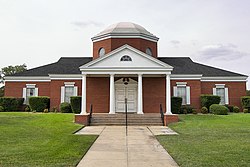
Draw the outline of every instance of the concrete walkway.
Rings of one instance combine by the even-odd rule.
[[[172,158],[166,151],[159,143],[156,139],[152,133],[159,133],[163,127],[132,126],[128,126],[128,133],[126,137],[126,128],[123,126],[94,126],[92,127],[86,127],[81,130],[76,134],[100,134],[100,135],[90,149],[83,158],[78,165],[78,167],[176,167],[178,166]],[[166,133],[166,131],[162,133]]]

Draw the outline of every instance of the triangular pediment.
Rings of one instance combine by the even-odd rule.
[[[157,59],[138,50],[128,45],[123,45],[123,46],[105,55],[104,56],[94,60],[80,67],[81,70],[88,69],[100,69],[104,68],[105,69],[109,68],[114,69],[118,68],[121,69],[146,69],[144,68],[151,69],[167,69],[172,71],[173,67]],[[121,60],[123,56],[129,56],[131,59],[131,61],[123,61]]]

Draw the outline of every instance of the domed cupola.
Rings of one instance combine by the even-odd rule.
[[[154,35],[141,26],[140,25],[129,22],[119,22],[121,23],[114,24],[110,26],[103,31],[99,33],[92,38],[91,38],[93,42],[93,57],[94,59],[104,55],[126,44],[127,44],[141,51],[154,57],[157,57],[157,41],[160,39]]]

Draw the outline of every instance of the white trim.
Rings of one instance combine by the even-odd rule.
[[[114,78],[114,74],[110,74],[110,105],[109,114],[115,114],[115,107],[114,109],[115,105],[115,87]]]
[[[27,104],[27,98],[26,100],[27,94],[27,88],[25,88],[27,87],[23,88],[23,92],[24,104]]]
[[[186,86],[187,84],[187,82],[176,82],[176,85],[179,86]]]
[[[171,108],[171,88],[170,75],[166,75],[166,115],[172,115]]]
[[[35,88],[35,95],[33,96],[38,96],[39,95],[38,88]]]
[[[78,87],[76,86],[74,86],[74,96],[78,96]]]
[[[202,76],[201,74],[192,74],[194,75],[186,74],[171,74],[170,77],[171,80],[201,80]]]
[[[229,97],[228,92],[228,88],[226,88],[224,89],[225,93],[225,104],[229,104]]]
[[[225,84],[215,84],[215,87],[218,88],[225,88]]]
[[[138,95],[138,104],[137,105],[138,109],[137,114],[143,114],[143,87],[142,89],[143,85],[142,81],[143,83],[142,74],[138,74],[138,93],[137,91]]]
[[[190,98],[191,100],[190,95],[191,91],[190,90],[190,86],[186,86],[186,104],[189,105],[191,104]]]
[[[173,89],[173,93],[174,97],[177,97],[177,86],[174,86]]]
[[[26,84],[26,88],[35,88],[36,84]]]
[[[213,95],[217,95],[216,90],[216,88],[213,88]]]
[[[53,80],[81,80],[82,79],[82,75],[80,74],[49,74],[50,79]]]
[[[61,103],[62,103],[66,100],[64,99],[65,97],[65,86],[61,86]]]
[[[52,81],[50,79],[50,77],[36,77],[28,76],[30,77],[20,76],[6,76],[5,78],[5,82],[48,82]]]
[[[67,86],[74,86],[75,84],[75,82],[64,82],[64,85]]]
[[[248,77],[241,76],[239,77],[202,77],[201,81],[204,82],[246,82]]]
[[[84,74],[106,74],[110,75],[112,73],[123,75],[125,74],[129,75],[133,75],[133,74],[137,75],[138,73],[142,73],[146,75],[149,74],[153,75],[154,74],[158,75],[163,74],[171,74],[171,72],[170,71],[162,70],[152,70],[148,69],[142,70],[132,70],[124,68],[125,69],[118,69],[120,70],[112,69],[97,69],[85,70],[85,71],[81,73]]]
[[[82,75],[82,99],[81,104],[82,102],[81,109],[81,113],[79,114],[84,115],[85,114],[86,115],[87,114],[86,105],[86,96],[87,98],[86,94],[87,90],[86,92],[86,80],[87,76],[86,75]]]

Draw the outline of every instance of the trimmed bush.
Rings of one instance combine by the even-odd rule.
[[[232,105],[225,105],[229,110],[229,112],[234,112],[234,106]]]
[[[4,107],[2,106],[0,106],[0,112],[4,112]]]
[[[249,114],[250,112],[250,96],[245,96],[241,97],[241,103],[244,109],[248,109]]]
[[[208,111],[207,107],[202,107],[201,110],[202,115],[203,114],[207,114],[208,112]]]
[[[219,104],[220,102],[220,96],[212,95],[201,95],[201,107],[207,107],[208,111],[210,111],[210,106],[213,104]]]
[[[25,109],[23,110],[26,112],[30,112],[31,110],[29,105],[26,105]]]
[[[81,98],[83,97],[79,96],[74,96],[70,97],[70,102],[72,110],[73,113],[78,114],[81,112]]]
[[[219,115],[227,115],[229,111],[230,110],[226,107],[218,104],[212,104],[210,107],[210,111],[212,114]]]
[[[196,109],[192,109],[192,114],[198,114],[197,110]]]
[[[248,109],[243,109],[243,113],[250,113]]]
[[[193,113],[193,109],[194,109],[192,106],[188,105],[185,105],[181,106],[180,110],[180,114],[188,114]]]
[[[233,108],[233,112],[235,113],[239,113],[240,111],[239,107],[235,106]]]
[[[24,100],[24,98],[7,97],[0,97],[0,107],[1,105],[4,109],[4,111],[20,111],[22,107]]]
[[[182,98],[180,97],[171,97],[171,109],[173,114],[179,114],[180,112],[181,107],[182,103]]]
[[[35,97],[30,97],[29,100],[29,104],[31,111],[42,112],[45,110],[43,109],[49,109],[50,105],[50,98],[46,96],[39,96]]]
[[[70,103],[66,102],[64,102],[60,104],[60,111],[63,113],[72,113],[72,111]]]

